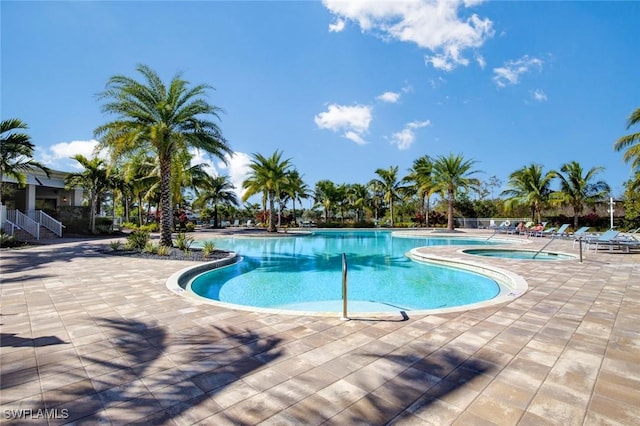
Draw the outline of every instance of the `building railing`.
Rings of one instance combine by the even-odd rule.
[[[39,213],[35,219],[42,226],[51,231],[59,237],[62,237],[62,234],[64,226],[62,223],[41,210],[38,210],[35,212]]]
[[[40,240],[40,224],[36,221],[32,219],[28,216],[18,210],[7,210],[7,221],[14,223],[17,227],[34,236],[36,240]]]
[[[16,225],[12,222],[7,219],[8,220],[5,220],[2,226],[4,233],[10,236],[13,236],[15,232]]]

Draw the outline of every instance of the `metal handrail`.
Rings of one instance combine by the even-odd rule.
[[[17,226],[12,222],[8,220],[4,220],[6,221],[3,224],[3,229],[6,234],[10,236],[13,236],[15,233],[15,229]]]
[[[350,320],[347,314],[348,302],[348,275],[347,277],[348,271],[348,266],[346,257],[346,253],[342,253],[342,289],[343,309],[342,320]]]
[[[7,220],[12,222],[19,228],[23,230],[33,236],[38,240],[40,239],[40,227],[39,223],[32,219],[28,216],[18,210],[7,210]]]
[[[42,226],[56,234],[58,237],[62,237],[62,234],[64,226],[62,223],[41,210],[38,210],[39,214],[37,217],[37,219],[41,226]]]

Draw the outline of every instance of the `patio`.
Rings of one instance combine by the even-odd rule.
[[[438,254],[494,264],[522,275],[530,285],[527,293],[507,304],[456,313],[402,317],[357,318],[346,322],[334,317],[280,315],[228,309],[190,300],[167,291],[165,281],[172,273],[193,263],[182,261],[161,261],[104,255],[110,240],[60,240],[53,244],[0,252],[1,355],[0,400],[2,423],[47,419],[50,424],[112,424],[311,425],[388,424],[407,425],[480,424],[521,425],[635,424],[640,414],[640,252],[586,252],[583,264],[576,261],[537,262],[487,258],[480,260],[458,252],[460,247],[437,247]],[[577,254],[570,241],[555,241],[548,249]],[[548,240],[534,237],[527,248],[541,248]]]

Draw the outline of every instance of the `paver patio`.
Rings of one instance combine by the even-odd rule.
[[[441,254],[489,263],[514,271],[527,280],[529,291],[511,302],[491,307],[437,315],[388,316],[340,321],[339,316],[327,317],[262,313],[224,308],[175,295],[164,286],[168,276],[192,262],[126,258],[103,253],[110,240],[63,241],[21,250],[0,250],[0,354],[1,422],[21,424],[100,424],[311,425],[391,424],[402,425],[457,424],[542,425],[638,424],[640,420],[640,252],[588,252],[582,264],[577,261],[538,262],[471,257],[458,252],[459,247],[429,248]],[[577,254],[570,241],[555,241],[550,249]],[[532,248],[539,248],[548,240],[532,239]]]

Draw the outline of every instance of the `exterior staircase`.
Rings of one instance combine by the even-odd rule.
[[[54,239],[62,237],[63,224],[40,210],[30,212],[26,215],[18,210],[7,210],[7,217],[3,226],[4,231],[19,241],[30,242]]]

